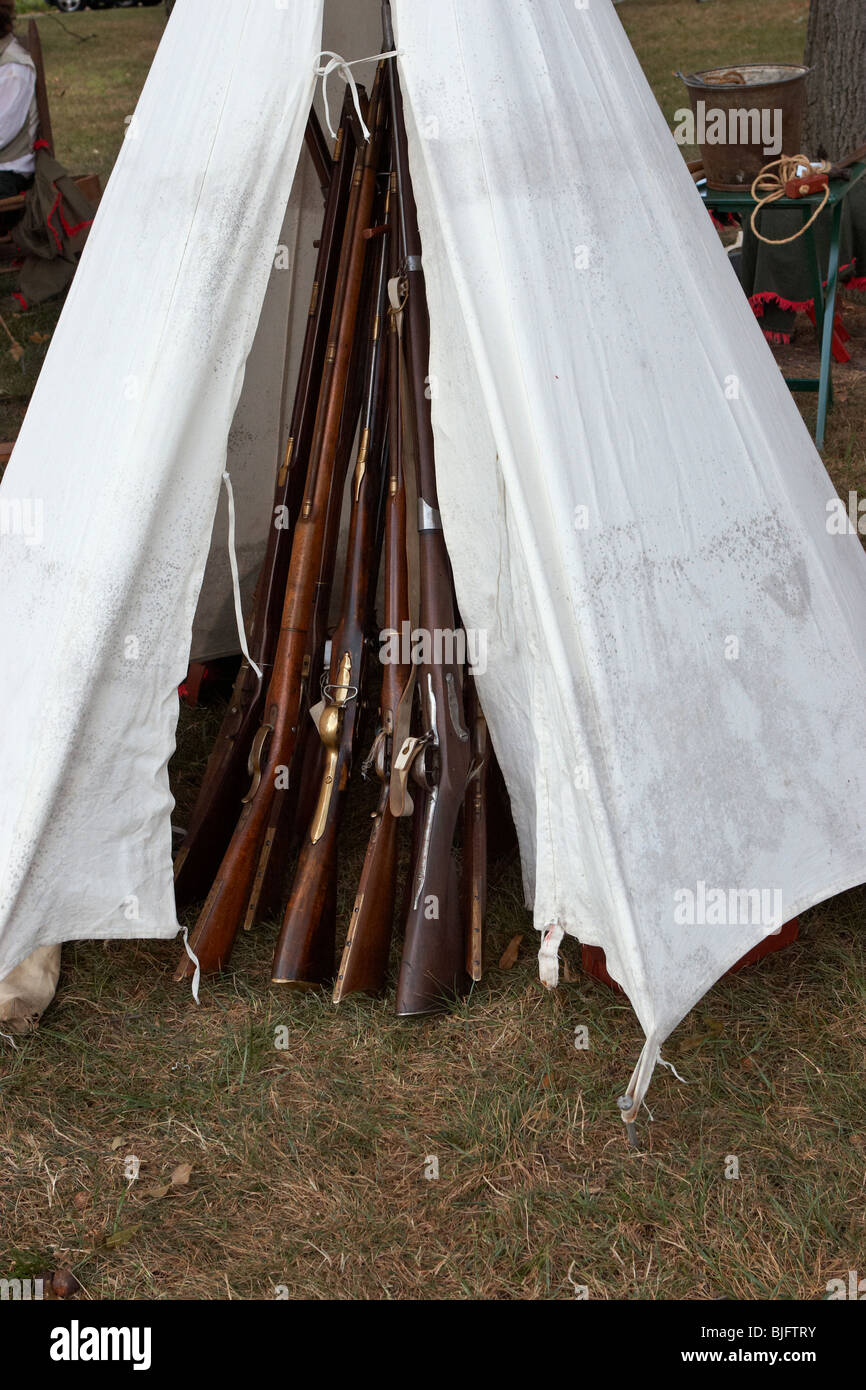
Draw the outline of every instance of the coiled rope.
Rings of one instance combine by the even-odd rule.
[[[799,154],[793,156],[784,156],[765,165],[757,175],[751,186],[751,196],[757,200],[751,215],[750,223],[752,231],[761,242],[770,245],[784,245],[798,239],[816,220],[827,204],[829,197],[829,184],[825,187],[822,200],[799,229],[789,236],[774,240],[762,234],[757,228],[756,219],[762,208],[786,197],[786,184],[795,178],[799,167],[805,166],[811,175],[817,173],[827,173],[831,167],[829,161],[821,160],[819,169],[814,166],[807,155]]]

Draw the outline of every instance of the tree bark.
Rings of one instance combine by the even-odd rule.
[[[866,141],[866,0],[811,0],[804,62],[813,69],[807,80],[807,103],[804,119],[803,150],[813,158],[828,156],[832,159],[839,159]]]

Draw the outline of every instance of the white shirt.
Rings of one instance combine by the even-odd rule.
[[[30,67],[17,63],[8,63],[0,66],[0,149],[4,148],[27,124],[29,110],[35,91],[36,73]],[[10,171],[29,176],[35,170],[35,156],[32,150],[19,159],[6,163],[0,163],[0,171]]]

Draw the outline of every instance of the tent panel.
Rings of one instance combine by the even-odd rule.
[[[209,543],[229,431],[261,309],[301,146],[321,40],[322,4],[299,0],[280,7],[247,0],[186,0],[178,6],[154,62],[47,357],[2,488],[2,499],[18,506],[22,524],[0,546],[0,642],[8,655],[0,674],[4,792],[0,805],[0,979],[36,948],[78,938],[172,936],[177,929],[173,898],[167,766],[174,744],[178,684],[186,671],[192,620]],[[40,535],[23,532],[24,515],[41,517]]]
[[[249,624],[256,583],[264,556],[277,472],[285,453],[304,332],[308,318],[316,256],[314,242],[322,224],[322,195],[310,156],[303,149],[277,245],[264,303],[245,369],[243,387],[228,435],[226,466],[231,476],[235,505],[236,535],[235,543],[244,613]],[[228,550],[228,509],[224,492],[219,502],[193,627],[190,660],[209,660],[240,651]]]
[[[431,373],[442,512],[464,622],[489,629],[489,669],[478,686],[515,808],[537,927],[603,946],[611,973],[625,988],[648,1036],[634,1103],[649,1079],[660,1042],[727,967],[784,919],[866,877],[866,740],[861,719],[866,621],[866,560],[856,535],[828,535],[827,504],[836,495],[739,286],[609,0],[578,9],[570,0],[448,0],[434,9],[396,0],[397,34],[431,313]],[[724,895],[724,921],[701,900],[701,884]]]
[[[229,435],[228,458],[236,505],[236,544],[244,612],[249,621],[255,586],[265,551],[276,468],[284,454],[316,260],[314,243],[321,227],[322,199],[319,184],[308,155],[303,152],[279,241],[290,253],[289,269],[273,269],[254,345],[247,363],[243,390]],[[220,500],[193,630],[191,660],[203,660],[239,652],[239,645],[227,548],[227,507]],[[381,11],[379,0],[327,0],[323,23],[321,49],[338,52],[350,60],[376,54],[380,49]],[[336,126],[341,101],[342,77],[336,72],[329,82],[330,119]],[[361,62],[351,68],[357,82],[371,89],[376,63]],[[317,83],[313,104],[328,140],[322,83]]]

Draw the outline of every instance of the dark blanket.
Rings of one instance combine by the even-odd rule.
[[[27,191],[25,209],[20,221],[11,230],[11,238],[22,254],[18,298],[26,309],[62,293],[71,282],[96,210],[63,167],[43,148],[37,147],[34,185]]]
[[[744,288],[768,338],[775,342],[790,342],[797,313],[813,307],[814,294],[808,247],[809,233],[786,245],[773,247],[760,242],[751,231],[748,217],[743,217],[743,245],[739,273]],[[840,281],[858,289],[866,288],[866,181],[865,177],[851,190],[843,206],[840,249]],[[802,213],[786,210],[769,210],[759,217],[758,225],[764,235],[777,239],[791,234],[803,223]],[[826,209],[813,225],[822,277],[826,280],[832,212]]]

